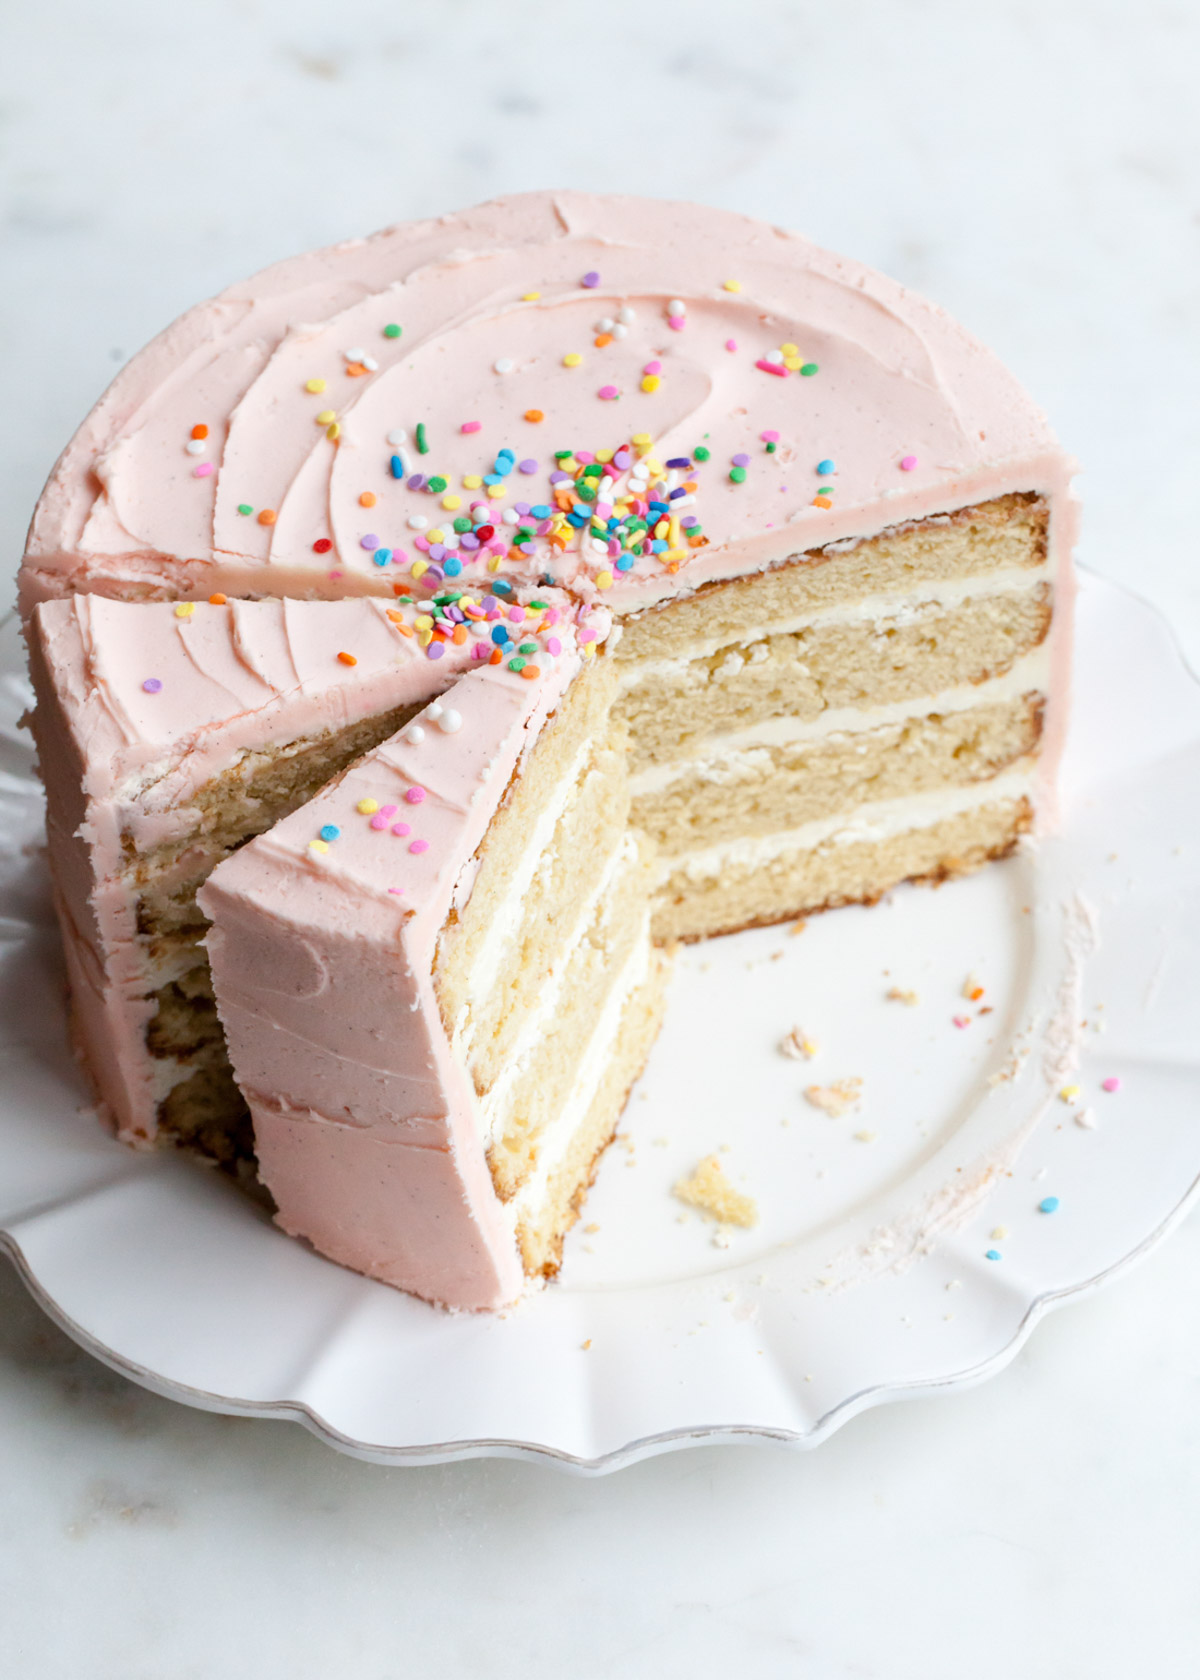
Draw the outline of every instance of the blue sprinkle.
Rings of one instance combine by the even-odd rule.
[[[1048,1196],[1039,1203],[1039,1211],[1049,1214],[1054,1212],[1060,1207],[1059,1198],[1055,1196]]]
[[[829,476],[835,473],[835,463],[830,459],[824,459],[818,463],[816,470],[819,475],[824,476]]]
[[[502,579],[497,579],[493,581],[491,586],[493,594],[506,596],[512,593],[512,584]]]
[[[375,564],[380,567],[385,566],[390,562],[392,555],[392,551],[390,548],[382,547],[374,551],[372,558]]]
[[[515,456],[513,450],[505,445],[498,452],[498,458],[511,461],[515,460]]]
[[[393,454],[390,459],[390,470],[393,478],[399,480],[404,478],[406,470],[404,462],[401,456],[397,454]]]
[[[661,553],[666,551],[668,545],[666,541],[661,539],[655,539],[650,543],[651,552],[656,553]]]
[[[491,632],[491,640],[498,645],[503,645],[509,638],[509,633],[507,627],[503,625],[496,625]]]
[[[443,570],[446,576],[457,577],[462,571],[462,561],[452,556],[446,558],[443,562]]]
[[[1000,1261],[1002,1257],[1001,1253],[995,1249],[989,1249],[985,1254],[985,1258],[990,1261]]]
[[[665,512],[669,512],[669,502],[665,502],[656,500],[651,500],[648,505],[652,511]]]
[[[325,824],[319,831],[319,836],[323,841],[330,842],[336,841],[340,836],[340,828],[332,824]]]
[[[622,572],[626,572],[632,569],[635,562],[633,556],[629,554],[623,554],[615,563],[616,569]]]
[[[494,464],[494,471],[497,476],[497,481],[512,474],[514,462],[511,457],[499,454]]]
[[[550,506],[543,504],[536,504],[530,507],[530,515],[538,520],[542,520],[550,517],[553,511]]]
[[[485,485],[492,486],[499,485],[502,481],[502,475],[495,473],[484,475],[484,481]]]

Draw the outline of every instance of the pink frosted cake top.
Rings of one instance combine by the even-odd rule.
[[[399,581],[481,587],[495,574],[540,585],[547,576],[622,612],[798,552],[1007,491],[1062,488],[1068,467],[1041,413],[997,360],[940,309],[873,271],[762,222],[693,205],[548,192],[519,196],[284,261],[183,315],[122,372],[65,451],[36,510],[23,574],[27,601],[78,588],[114,593],[386,594]]]

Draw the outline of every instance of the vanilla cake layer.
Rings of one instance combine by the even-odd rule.
[[[653,928],[658,941],[691,940],[779,921],[781,907],[791,904],[795,916],[850,903],[870,903],[904,880],[936,881],[971,871],[987,861],[1007,855],[1032,825],[1033,766],[1018,766],[1001,776],[965,789],[949,789],[861,808],[849,818],[810,823],[801,829],[754,840],[743,839],[692,854],[665,875],[656,900]]]

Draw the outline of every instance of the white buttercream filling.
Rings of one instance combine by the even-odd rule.
[[[1035,780],[1034,761],[1027,759],[1005,774],[965,787],[943,788],[859,807],[852,815],[843,814],[815,820],[798,828],[758,838],[740,838],[663,862],[663,878],[681,874],[694,881],[717,876],[731,869],[749,871],[795,851],[809,850],[823,844],[843,845],[883,841],[895,835],[925,827],[978,808],[1032,796]]]
[[[825,626],[862,624],[897,626],[961,605],[964,601],[1027,594],[1052,577],[1051,568],[1046,565],[1036,568],[1012,568],[978,577],[951,578],[927,585],[915,584],[901,593],[882,594],[808,610],[790,619],[780,618],[739,630],[737,635],[719,634],[690,642],[685,651],[664,659],[648,658],[630,660],[622,672],[622,689],[626,691],[648,680],[685,671],[694,661],[707,658],[722,650],[746,647],[767,639]]]
[[[812,720],[786,716],[767,719],[743,729],[709,737],[691,744],[687,757],[645,767],[630,778],[633,798],[656,793],[681,780],[723,781],[736,771],[739,759],[756,750],[871,731],[914,718],[1004,703],[1032,691],[1045,693],[1050,677],[1050,649],[1044,644],[1016,661],[1008,673],[978,684],[964,684],[922,697],[883,704],[867,709],[852,707],[830,708]]]

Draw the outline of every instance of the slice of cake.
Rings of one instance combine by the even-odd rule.
[[[664,970],[649,938],[650,871],[644,845],[628,830],[622,743],[607,734],[612,662],[596,659],[577,681],[566,654],[537,686],[500,664],[465,676],[448,697],[346,771],[304,807],[218,865],[199,898],[213,925],[206,939],[235,1075],[251,1108],[259,1167],[285,1229],[345,1264],[430,1299],[458,1307],[500,1306],[517,1295],[523,1277],[556,1270],[564,1236],[657,1030]]]
[[[52,856],[84,1054],[125,1137],[182,1139],[249,1172],[254,1149],[287,1224],[342,1260],[438,1299],[495,1303],[519,1274],[552,1270],[563,1229],[653,1029],[660,965],[644,944],[645,899],[659,946],[876,897],[903,879],[942,879],[1002,856],[1049,815],[1067,704],[1074,520],[1069,463],[1040,412],[998,361],[940,310],[872,271],[765,224],[695,206],[541,192],[286,261],[191,312],[129,364],[63,454],[35,514],[21,577],[39,696],[35,728],[50,791]],[[403,725],[433,697],[462,717],[459,686],[508,771],[461,810],[445,795],[446,861],[405,853],[409,875],[386,880],[396,850],[344,806],[420,780],[435,743],[443,766],[474,763],[465,735],[406,738]],[[295,1055],[279,1056],[273,976],[301,946],[320,953],[321,994],[286,994]],[[577,659],[567,626],[600,602],[612,633],[547,712],[559,659]],[[355,1003],[359,956],[379,982],[374,1014]],[[216,1008],[204,950],[205,907],[215,919]],[[437,1209],[452,1206],[456,1236],[436,1239]],[[414,1039],[394,1029],[416,996]],[[512,689],[538,722],[517,726]]]

